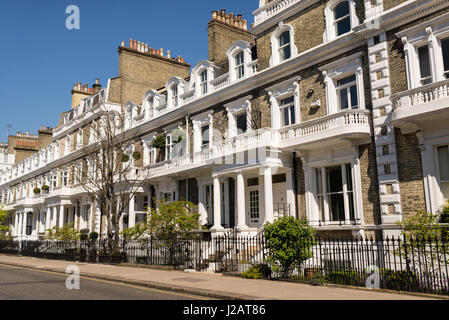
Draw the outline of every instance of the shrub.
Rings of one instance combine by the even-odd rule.
[[[125,154],[123,155],[122,156],[122,162],[125,163],[129,161],[130,159],[129,155]]]
[[[75,229],[73,224],[66,224],[61,228],[58,226],[48,230],[47,231],[45,238],[48,240],[61,241],[76,241],[80,239],[80,232],[79,232]]]
[[[297,269],[304,262],[313,256],[312,248],[316,243],[314,239],[316,232],[308,223],[307,219],[298,220],[292,217],[284,217],[272,223],[268,223],[264,226],[265,230],[266,244],[268,251],[268,258],[265,260],[271,265],[274,272],[280,272],[282,276],[288,278],[296,267]]]
[[[94,241],[95,241],[99,238],[99,234],[96,232],[91,232],[89,235],[89,240]]]
[[[152,146],[157,149],[164,149],[166,146],[166,139],[164,135],[158,135],[154,140],[153,139]]]
[[[242,278],[251,279],[267,279],[271,277],[272,272],[270,268],[267,264],[256,264],[258,265],[253,265],[246,271],[241,274]]]
[[[137,151],[134,151],[132,155],[134,160],[137,161],[141,159],[141,153]]]
[[[89,239],[89,229],[84,229],[80,230],[80,240],[85,241]]]
[[[387,269],[380,269],[381,277],[381,282],[380,284],[381,288],[396,290],[401,290],[410,291],[419,288],[419,280],[417,276],[414,272],[408,271],[395,271]]]
[[[366,281],[365,277],[360,275],[359,273],[355,271],[335,270],[336,271],[332,271],[325,277],[326,281],[331,283],[343,285],[358,286],[364,286],[366,285]]]
[[[41,189],[44,191],[49,191],[50,187],[49,189],[49,186],[45,185],[42,185]]]
[[[40,194],[41,190],[40,188],[34,188],[33,191],[34,194]]]

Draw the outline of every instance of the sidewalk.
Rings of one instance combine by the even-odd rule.
[[[433,299],[432,297],[427,297],[375,291],[344,288],[332,286],[315,286],[304,284],[279,281],[241,279],[236,277],[229,277],[217,274],[189,273],[178,271],[166,271],[149,269],[96,264],[78,263],[55,260],[49,260],[7,255],[0,255],[0,264],[16,266],[56,272],[65,273],[66,267],[70,265],[77,265],[80,269],[81,276],[98,278],[105,280],[120,281],[130,284],[194,294],[214,298],[229,300],[237,299],[242,300],[410,300]]]

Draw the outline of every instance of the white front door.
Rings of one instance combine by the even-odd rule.
[[[251,228],[256,228],[261,226],[260,211],[260,193],[259,188],[258,186],[254,186],[252,187],[247,187],[246,208],[247,208],[248,220],[248,226]]]

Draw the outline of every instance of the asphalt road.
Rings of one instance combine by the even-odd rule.
[[[15,267],[0,265],[0,300],[202,300],[204,298],[191,295],[135,286],[96,279],[88,279],[81,277],[80,282],[80,290],[67,290],[66,285],[67,275],[43,271],[38,271]]]

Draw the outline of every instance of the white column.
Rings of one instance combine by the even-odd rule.
[[[204,184],[203,184],[198,181],[199,195],[199,206],[198,206],[200,217],[201,225],[206,225],[208,222],[208,214],[206,209],[205,206],[206,199],[205,194],[205,188]]]
[[[322,176],[321,174],[323,191],[324,197],[323,195],[324,202],[323,208],[324,206],[324,217],[325,219],[324,224],[328,224],[329,220],[330,221],[329,202],[328,196],[327,193],[328,192],[327,188],[326,169],[327,168],[323,167],[321,168]]]
[[[295,216],[296,212],[296,208],[295,195],[293,188],[293,182],[292,171],[290,171],[286,173],[286,195],[287,203],[289,204],[290,208],[290,216],[296,217]]]
[[[226,179],[224,183],[224,191],[223,189],[224,195],[224,206],[225,210],[224,215],[225,221],[225,225],[230,226],[230,217],[229,198],[229,179]]]
[[[346,165],[344,164],[341,165],[342,178],[343,188],[344,204],[344,208],[345,224],[350,224],[350,210],[349,206],[350,206],[349,202],[348,189],[348,183],[347,178]]]
[[[65,209],[64,205],[62,205],[60,206],[59,219],[59,227],[61,227],[61,229],[64,225],[64,216],[65,212],[64,208]]]
[[[128,207],[129,211],[128,215],[129,215],[128,221],[128,225],[130,228],[135,227],[135,220],[136,222],[135,215],[135,199],[133,196],[130,200]]]
[[[214,177],[213,180],[213,186],[214,206],[214,225],[212,229],[215,230],[220,230],[224,229],[221,224],[221,185],[220,181],[218,177]]]
[[[245,194],[245,186],[243,174],[241,172],[237,173],[237,186],[236,190],[237,196],[237,227],[239,230],[243,230],[248,229],[248,227],[246,223]]]
[[[265,215],[265,223],[268,222],[272,223],[274,221],[273,206],[273,195],[272,174],[271,169],[270,167],[266,167],[265,169],[264,167],[264,193]]]

